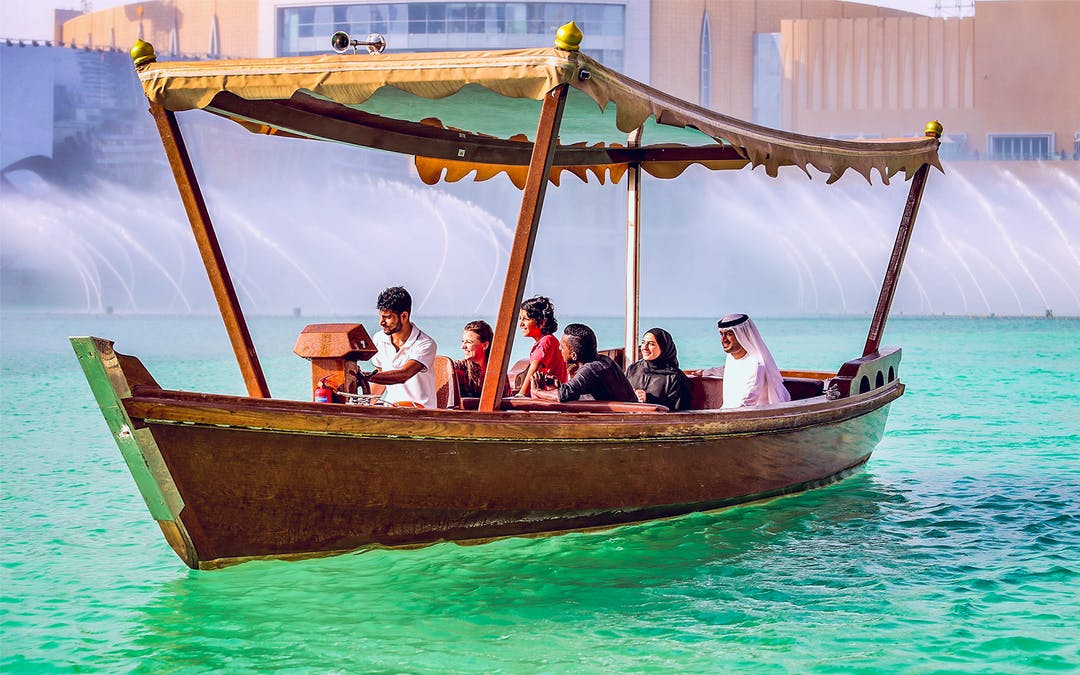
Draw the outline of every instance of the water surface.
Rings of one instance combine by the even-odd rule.
[[[1080,414],[1080,321],[892,318],[884,342],[904,345],[905,396],[894,404],[885,438],[863,471],[837,485],[758,504],[596,533],[501,541],[469,548],[448,543],[411,551],[379,551],[301,562],[260,561],[212,572],[191,572],[170,550],[149,515],[89,392],[65,336],[91,334],[116,339],[118,350],[138,355],[163,386],[237,394],[244,390],[219,318],[6,314],[0,315],[2,415],[0,434],[0,670],[7,673],[52,671],[537,672],[1032,672],[1080,670]],[[765,319],[758,321],[782,367],[829,370],[859,353],[867,319]],[[255,318],[251,327],[275,397],[308,398],[308,365],[290,352],[300,328],[318,319]],[[669,328],[678,340],[684,367],[708,365],[720,355],[713,318],[645,320]],[[417,318],[447,354],[455,354],[462,320]],[[589,318],[606,345],[621,340],[618,320]]]

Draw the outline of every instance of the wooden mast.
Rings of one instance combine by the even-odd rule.
[[[864,348],[863,357],[878,351],[897,285],[912,233],[930,167],[929,164],[923,164],[914,175],[894,246],[879,295],[877,304]],[[942,127],[939,122],[933,121],[926,125],[926,136],[941,137]]]
[[[639,329],[640,289],[640,201],[641,167],[639,161],[628,164],[627,222],[626,233],[626,264],[624,352],[622,365],[624,369],[635,360]],[[628,148],[635,148],[640,145],[643,129],[640,127],[631,133],[628,139]]]
[[[256,398],[269,398],[270,394],[221,250],[174,113],[151,101],[150,110],[155,120],[202,258],[249,395]]]
[[[557,140],[557,133],[562,117],[569,85],[561,84],[550,91],[544,98],[522,200],[521,208],[509,257],[507,273],[496,322],[489,360],[481,393],[479,411],[491,412],[497,408],[502,395],[517,318],[517,309],[521,301],[530,264],[539,220]]]

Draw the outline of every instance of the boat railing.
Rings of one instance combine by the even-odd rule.
[[[841,398],[866,393],[887,386],[897,380],[902,351],[900,347],[884,347],[872,353],[843,363],[836,376],[829,380],[826,387],[826,393],[831,398]]]

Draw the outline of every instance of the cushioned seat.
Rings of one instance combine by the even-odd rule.
[[[714,376],[687,376],[690,383],[691,401],[690,410],[710,410],[722,408],[723,400],[723,378]]]
[[[459,387],[455,375],[453,360],[449,357],[442,355],[437,355],[434,360],[433,369],[436,381],[436,407],[441,408],[454,407],[460,398]],[[385,390],[385,385],[372,383],[369,386],[371,395],[381,395]]]
[[[712,376],[698,376],[690,375],[689,379],[691,388],[691,410],[709,410],[722,408],[723,402],[723,378]],[[806,377],[785,377],[784,383],[793,400],[801,400],[822,395],[824,391],[824,383],[822,379]]]
[[[824,392],[824,382],[822,379],[802,377],[785,377],[784,382],[786,388],[791,395],[792,400],[801,400],[822,395]]]

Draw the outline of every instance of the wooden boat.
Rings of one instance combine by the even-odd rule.
[[[488,52],[355,55],[216,62],[156,63],[152,47],[140,41],[132,52],[249,393],[241,397],[163,389],[136,358],[115,352],[112,341],[84,336],[71,339],[98,403],[152,516],[177,554],[192,568],[212,568],[256,558],[325,555],[376,546],[412,546],[444,540],[468,541],[605,527],[712,509],[811,488],[841,478],[865,463],[882,436],[890,404],[905,391],[898,374],[901,351],[879,345],[930,166],[936,166],[940,124],[930,123],[925,137],[859,142],[816,138],[763,128],[686,103],[606,68],[579,51],[580,32],[571,23],[561,29],[555,48]],[[816,167],[834,181],[850,170],[869,178],[873,169],[885,180],[902,171],[912,184],[863,354],[832,372],[784,372],[793,401],[773,406],[720,411],[720,378],[694,377],[694,409],[676,414],[651,405],[595,402],[557,403],[503,396],[516,319],[547,185],[566,176],[628,182],[626,355],[636,353],[640,172],[673,179],[693,163],[720,170],[762,166],[773,177],[781,166]],[[271,399],[174,114],[196,108],[228,118],[257,133],[330,141],[412,155],[424,183],[507,174],[524,194],[495,328],[487,378],[479,399],[457,399],[450,409],[411,409]],[[371,354],[362,325],[309,326],[297,350],[312,359],[313,379],[335,372],[345,390],[355,386],[356,362]],[[480,97],[496,130],[466,128],[449,101],[462,96]],[[599,142],[559,144],[560,124],[569,105],[574,108],[573,134],[599,129]],[[697,142],[644,144],[644,127],[651,134],[667,126]],[[540,104],[533,141],[516,127]],[[443,377],[443,391],[453,391],[452,378]]]

